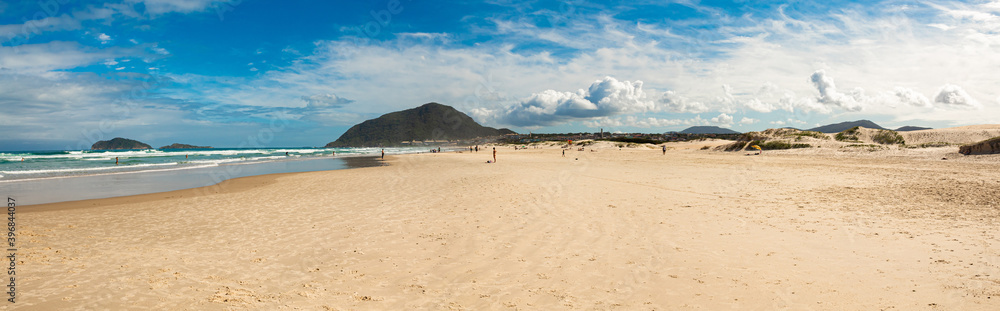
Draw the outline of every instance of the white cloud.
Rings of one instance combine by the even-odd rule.
[[[744,125],[748,125],[758,123],[760,120],[755,119],[746,117],[743,117],[740,121],[739,123]]]
[[[668,91],[663,93],[657,101],[659,103],[659,107],[668,111],[676,113],[701,113],[709,111],[709,108],[704,104],[700,102],[688,100],[687,98],[679,95],[672,91]]]
[[[817,97],[817,101],[825,105],[836,106],[848,111],[854,112],[861,111],[864,107],[860,100],[864,95],[864,90],[859,88],[852,90],[850,94],[839,93],[832,77],[827,76],[824,70],[819,70],[810,75],[810,80],[819,92],[819,96]]]
[[[157,54],[162,55],[170,55],[170,52],[167,50],[163,48],[155,46],[154,46],[150,48],[150,49]]]
[[[601,127],[606,128],[626,127],[631,128],[663,129],[672,127],[702,125],[708,124],[708,121],[703,119],[699,116],[688,119],[670,119],[650,117],[625,116],[621,117],[603,117],[590,120],[583,123],[586,126],[593,128]]]
[[[723,113],[709,120],[714,124],[716,124],[723,127],[727,127],[733,125],[734,118],[727,114]]]
[[[211,0],[127,0],[128,3],[135,4],[139,4],[140,3],[144,5],[146,14],[156,16],[174,12],[181,13],[201,12],[211,8],[211,5],[229,1]]]
[[[49,42],[51,43],[31,44],[21,45],[14,47],[0,46],[0,68],[22,73],[30,72],[39,73],[57,70],[70,69],[103,62],[108,59],[112,59],[129,54],[130,51],[116,48],[94,49],[82,46],[76,43],[68,42]]]
[[[964,89],[956,85],[947,84],[942,87],[934,98],[934,102],[948,107],[972,109],[978,109],[982,108],[982,105],[968,94]]]
[[[318,94],[316,95],[306,96],[302,96],[301,99],[306,102],[308,108],[339,108],[354,101],[345,98],[339,97],[334,94]]]
[[[759,98],[752,98],[743,102],[743,105],[747,108],[751,110],[763,113],[768,113],[773,111],[777,108],[774,105],[767,103],[762,102]]]
[[[933,106],[926,96],[915,91],[911,89],[900,87],[895,87],[894,94],[899,102],[912,106],[916,107],[929,108]]]
[[[106,44],[110,42],[111,41],[111,37],[104,33],[102,33],[98,35],[98,39],[100,40],[102,44]]]
[[[933,24],[928,24],[927,26],[933,27],[939,29],[943,31],[947,31],[955,28],[953,27],[948,25],[935,23]]]
[[[499,111],[473,111],[481,118],[495,118],[499,123],[517,126],[545,126],[558,124],[578,119],[587,119],[617,115],[625,113],[640,113],[654,110],[655,106],[652,101],[647,100],[646,95],[642,89],[643,81],[620,81],[612,77],[605,77],[604,79],[596,81],[586,90],[579,90],[575,92],[563,92],[552,90],[547,90],[533,95],[519,103]]]
[[[25,43],[33,37],[46,32],[73,30],[81,29],[80,21],[68,15],[64,14],[59,16],[50,16],[42,18],[28,20],[21,24],[16,24],[0,25],[0,45],[11,41],[12,45],[17,45]]]

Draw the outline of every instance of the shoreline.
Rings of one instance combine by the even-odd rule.
[[[0,184],[0,190],[24,203],[22,206],[34,206],[42,204],[94,199],[110,198],[209,187],[234,178],[272,174],[351,169],[382,165],[377,157],[368,155],[338,157],[323,157],[277,161],[165,170],[159,170],[75,176],[25,180],[15,180]]]
[[[356,170],[379,167],[388,166],[392,156],[388,156],[382,161],[375,160],[386,164],[373,166],[363,166],[329,170],[298,172],[274,173],[230,178],[212,185],[168,191],[121,196],[46,203],[20,206],[25,209],[19,209],[18,213],[47,212],[119,205],[126,204],[151,202],[179,198],[199,196],[216,193],[220,193],[219,189],[225,189],[225,192],[240,192],[263,186],[274,184],[280,177],[320,172],[330,172],[344,170]],[[354,158],[378,158],[367,156],[358,156]]]
[[[727,309],[940,309],[993,310],[1000,304],[1000,255],[992,246],[1000,242],[993,229],[1000,221],[1000,210],[990,198],[1000,198],[1000,184],[992,173],[1000,163],[926,161],[921,158],[842,157],[791,153],[749,158],[740,154],[699,151],[699,144],[676,145],[663,156],[659,149],[603,149],[568,152],[564,158],[558,148],[517,150],[498,146],[498,162],[486,164],[491,152],[420,154],[387,157],[389,166],[344,170],[264,175],[233,179],[201,193],[190,190],[129,197],[53,204],[19,215],[25,273],[19,287],[19,307],[107,309],[153,308],[234,309],[506,309]]]

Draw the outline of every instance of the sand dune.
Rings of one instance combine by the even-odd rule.
[[[591,309],[654,310],[694,309],[809,310],[995,310],[1000,308],[1000,266],[997,161],[941,161],[921,156],[889,157],[785,151],[758,156],[707,151],[686,142],[662,155],[659,149],[634,148],[569,151],[564,158],[558,148],[518,150],[500,146],[498,163],[486,164],[489,153],[444,153],[394,157],[387,167],[240,178],[207,188],[125,198],[56,204],[23,208],[23,276],[18,306],[27,309],[156,309],[465,310],[568,310]]]
[[[1000,136],[1000,125],[974,125],[968,126],[907,132],[900,132],[908,144],[918,144],[944,142],[959,145],[977,142]]]

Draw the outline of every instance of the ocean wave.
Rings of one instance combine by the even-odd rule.
[[[174,162],[168,163],[142,164],[104,167],[77,168],[61,169],[24,170],[20,171],[0,171],[0,173],[11,175],[45,174],[58,173],[88,172],[95,171],[122,170],[150,167],[169,166],[178,165]]]

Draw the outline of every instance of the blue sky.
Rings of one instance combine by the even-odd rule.
[[[665,132],[697,125],[714,125],[745,131],[788,126],[800,128],[866,118],[890,128],[905,125],[940,127],[993,123],[1000,110],[1000,56],[1000,1],[639,1],[384,1],[140,0],[105,1],[42,0],[0,2],[0,150],[79,149],[99,140],[125,136],[159,146],[176,142],[223,147],[248,146],[321,146],[336,139],[354,123],[433,101],[456,107],[484,125],[510,128],[520,132],[588,132],[592,131]]]

